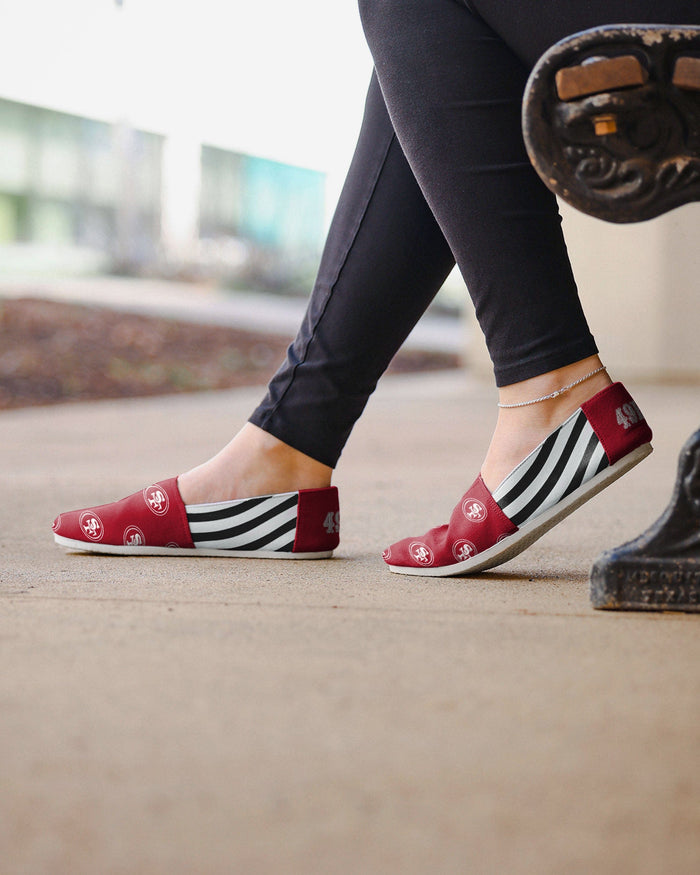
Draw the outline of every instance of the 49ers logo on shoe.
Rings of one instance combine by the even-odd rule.
[[[434,555],[431,549],[424,543],[416,541],[411,543],[409,546],[409,552],[414,561],[419,565],[426,567],[433,565],[434,561]]]
[[[616,422],[626,430],[635,425],[644,421],[644,417],[639,408],[633,400],[624,404],[620,407],[616,408]]]
[[[340,529],[340,522],[339,511],[334,512],[328,512],[324,520],[323,526],[326,532],[329,534],[339,533]]]
[[[479,523],[484,521],[488,517],[487,509],[483,503],[477,499],[467,498],[462,502],[462,511],[466,519],[471,522],[475,522]]]
[[[167,493],[160,487],[155,485],[144,489],[143,494],[147,505],[152,512],[161,517],[167,513],[169,506],[169,499]]]
[[[137,527],[132,525],[127,528],[124,532],[123,539],[124,546],[142,546],[146,543],[144,534],[143,534],[142,530]]]
[[[460,539],[453,544],[452,551],[454,557],[456,561],[460,562],[468,560],[478,552],[477,549],[473,543],[465,539]]]
[[[98,541],[102,539],[104,535],[104,526],[99,516],[90,511],[86,511],[81,514],[79,521],[80,528],[88,539],[92,541]]]

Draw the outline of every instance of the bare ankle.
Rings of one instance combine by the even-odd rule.
[[[184,503],[191,504],[221,501],[314,488],[322,488],[330,485],[332,469],[288,445],[248,422],[226,447],[207,462],[181,475],[177,480]]]
[[[499,389],[499,409],[521,409],[527,407],[536,407],[537,414],[541,417],[558,416],[560,411],[571,408],[571,413],[582,403],[612,382],[598,356],[593,356],[575,363]]]
[[[499,391],[500,400],[505,406],[499,408],[497,423],[493,438],[481,471],[483,480],[492,492],[513,468],[538,446],[549,433],[560,425],[584,402],[612,383],[611,379],[603,368],[598,357],[594,356],[574,364],[507,387],[502,387]],[[554,395],[544,400],[534,400],[548,395]]]

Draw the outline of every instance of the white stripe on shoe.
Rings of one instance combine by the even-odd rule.
[[[506,515],[519,527],[543,513],[602,471],[609,463],[603,447],[592,428],[583,411],[579,409],[534,450],[505,479],[493,493],[493,497]]]
[[[207,550],[218,550],[292,552],[295,540],[298,504],[298,493],[294,492],[211,504],[187,505],[185,509],[192,538],[196,549]]]

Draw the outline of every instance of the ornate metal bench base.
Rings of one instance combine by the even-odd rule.
[[[591,571],[591,600],[594,607],[603,609],[700,612],[700,429],[688,441],[681,452],[677,478],[671,502],[659,520],[637,539],[599,556]]]
[[[635,222],[648,219],[700,197],[700,26],[675,27],[660,25],[614,25],[575,34],[549,48],[532,71],[523,102],[523,131],[530,158],[545,184],[559,196],[585,213],[614,223]]]
[[[523,134],[532,164],[549,188],[584,213],[617,223],[644,221],[688,202],[700,200],[700,26],[612,25],[572,35],[549,49],[532,71],[523,100]],[[693,435],[681,453],[678,478],[671,503],[660,519],[639,538],[599,557],[591,571],[591,598],[594,607],[604,609],[700,612],[700,430]]]

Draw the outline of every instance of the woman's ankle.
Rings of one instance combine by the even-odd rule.
[[[499,403],[506,406],[499,407],[496,428],[481,471],[482,478],[492,492],[512,470],[556,428],[561,424],[586,401],[611,384],[611,380],[596,355],[571,365],[510,386],[502,387],[499,391]],[[535,400],[556,393],[554,397],[543,400]]]
[[[296,491],[300,489],[321,488],[330,486],[333,469],[304,454],[250,423],[246,424],[225,448],[210,460],[178,477],[178,486],[185,505],[246,498],[262,495]]]
[[[570,413],[595,394],[610,385],[612,381],[597,355],[523,381],[499,388],[499,409],[523,409],[530,406],[541,419],[557,417],[562,410],[570,409]]]

